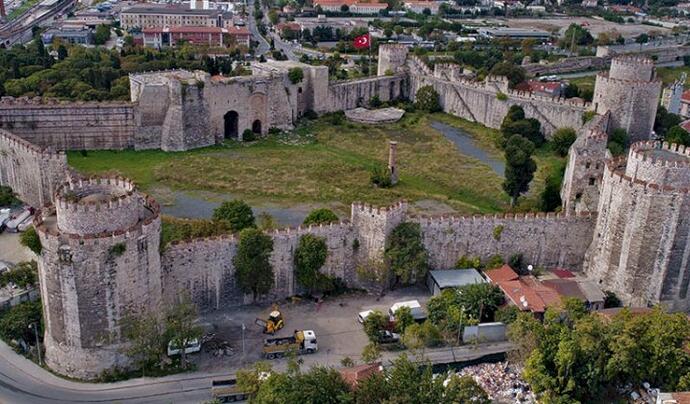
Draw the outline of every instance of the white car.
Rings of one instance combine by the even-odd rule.
[[[198,339],[195,338],[185,344],[184,350],[185,354],[200,352],[201,348],[201,344]],[[171,340],[168,345],[167,352],[168,356],[180,355],[182,353],[182,349],[178,346]]]
[[[373,310],[365,310],[367,311],[363,311],[358,314],[358,321],[363,324],[367,317],[373,313],[375,311]]]

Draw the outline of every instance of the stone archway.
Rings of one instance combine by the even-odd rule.
[[[224,115],[224,137],[227,139],[237,139],[239,135],[238,130],[238,121],[239,117],[237,112],[233,110],[228,112]]]
[[[252,132],[256,134],[261,134],[262,132],[262,128],[261,121],[257,119],[252,124]]]

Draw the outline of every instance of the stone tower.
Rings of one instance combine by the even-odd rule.
[[[397,73],[405,65],[408,52],[408,48],[404,45],[395,43],[379,44],[378,59],[378,67],[377,76],[383,76],[387,75],[387,72]]]
[[[687,311],[690,307],[690,298],[688,291],[690,276],[690,148],[658,142],[647,141],[633,144],[627,157],[608,160],[605,166],[598,207],[598,215],[592,242],[585,256],[584,269],[589,278],[599,283],[604,290],[613,290],[627,305],[642,306],[664,303],[674,311]]]
[[[122,317],[148,310],[158,310],[161,301],[160,228],[159,207],[154,200],[136,191],[133,183],[123,178],[93,178],[89,179],[72,179],[58,188],[54,198],[54,206],[48,206],[37,215],[34,224],[43,245],[38,264],[45,323],[46,364],[58,373],[81,378],[95,378],[105,369],[129,364],[122,351],[124,342],[120,328]]]
[[[609,131],[620,127],[628,132],[631,142],[650,139],[653,128],[661,86],[661,81],[655,77],[655,70],[653,61],[647,58],[627,56],[612,58],[609,73],[603,72],[597,74],[592,105],[596,113],[603,114],[610,110],[611,116]]]

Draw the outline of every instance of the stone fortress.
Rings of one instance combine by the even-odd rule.
[[[69,171],[64,150],[146,148],[182,150],[216,144],[227,138],[240,138],[246,129],[265,134],[272,127],[289,129],[309,109],[319,113],[362,107],[375,94],[383,101],[415,97],[417,89],[429,84],[438,91],[443,111],[496,128],[512,104],[522,105],[527,116],[539,119],[547,135],[562,126],[578,129],[578,138],[571,148],[562,190],[563,213],[422,217],[409,215],[406,202],[382,208],[353,203],[349,220],[327,225],[281,229],[269,233],[275,245],[270,258],[276,283],[266,299],[281,299],[301,292],[293,273],[293,254],[302,234],[313,234],[325,238],[329,253],[323,271],[354,287],[372,287],[366,271],[381,261],[388,234],[401,221],[419,222],[432,267],[450,269],[461,254],[482,257],[522,253],[532,265],[580,270],[633,305],[667,304],[673,310],[690,310],[688,261],[690,150],[649,140],[661,85],[649,60],[626,57],[614,59],[609,73],[598,76],[593,104],[576,99],[552,99],[510,90],[506,78],[490,77],[482,83],[464,79],[455,65],[436,65],[433,70],[401,46],[387,44],[379,47],[379,77],[329,83],[326,68],[287,62],[255,63],[252,76],[225,78],[198,72],[174,71],[131,75],[131,103],[71,103],[31,99],[3,99],[0,103],[0,183],[11,186],[25,202],[41,208],[34,223],[44,248],[38,260],[46,328],[46,360],[57,373],[89,379],[114,366],[126,366],[120,326],[125,315],[172,305],[185,293],[203,311],[250,302],[236,287],[232,262],[238,242],[234,235],[174,242],[160,252],[159,206],[124,178],[80,178]],[[627,158],[612,158],[606,147],[608,132],[621,127],[641,142],[634,143]],[[290,68],[302,68],[304,79],[295,84],[287,77]]]

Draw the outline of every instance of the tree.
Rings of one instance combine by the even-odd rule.
[[[24,246],[28,248],[37,255],[41,255],[42,247],[41,241],[36,231],[33,227],[28,228],[20,237],[20,243]]]
[[[304,75],[303,69],[299,67],[293,67],[288,70],[288,77],[289,79],[292,84],[297,84],[303,81]]]
[[[664,142],[673,143],[686,146],[690,145],[690,134],[683,128],[679,126],[672,126],[667,132],[664,138]]]
[[[659,106],[656,113],[654,125],[654,130],[658,136],[664,137],[669,129],[680,124],[682,120],[680,116],[668,112],[664,106]]]
[[[388,319],[384,314],[379,311],[375,310],[367,316],[363,324],[365,333],[369,339],[373,343],[377,343],[381,332],[387,328],[389,323]]]
[[[7,342],[14,340],[22,340],[29,344],[33,344],[35,340],[34,330],[29,327],[35,324],[38,325],[38,332],[39,336],[43,335],[43,326],[42,307],[40,299],[35,301],[23,302],[0,313],[0,337]]]
[[[101,45],[105,44],[110,37],[110,25],[101,24],[97,26],[94,36],[94,43],[97,45]]]
[[[378,344],[374,342],[369,342],[363,349],[361,356],[362,361],[368,364],[373,363],[379,360],[381,356],[381,353]]]
[[[255,363],[252,368],[245,369],[241,369],[236,372],[237,388],[249,396],[251,402],[257,393],[263,380],[270,374],[272,370],[271,365],[266,362],[259,361]]]
[[[279,15],[276,9],[272,9],[268,11],[268,17],[270,22],[274,25],[278,24],[279,20],[280,20]]]
[[[587,29],[577,24],[573,23],[566,30],[563,36],[559,41],[559,45],[563,48],[571,48],[571,52],[573,49],[570,47],[573,45],[583,46],[593,44],[594,39],[590,33]]]
[[[7,186],[0,185],[0,206],[10,206],[15,204],[19,202],[14,193],[11,187]]]
[[[499,306],[503,304],[504,300],[503,292],[495,285],[488,283],[478,283],[476,284],[471,284],[460,287],[457,291],[458,297],[457,302],[458,306],[462,307],[469,316],[480,321],[480,322],[493,320],[495,312]]]
[[[338,216],[334,212],[327,208],[319,208],[311,211],[303,221],[303,225],[307,226],[310,225],[326,224],[339,221]]]
[[[266,212],[261,212],[258,216],[258,221],[259,223],[258,228],[264,231],[273,230],[278,227],[277,223],[273,216]]]
[[[577,135],[574,129],[570,128],[559,128],[553,135],[551,140],[552,146],[555,152],[560,156],[565,156],[567,155],[571,145],[576,141]]]
[[[58,60],[60,60],[61,61],[66,59],[68,55],[68,53],[67,49],[64,45],[60,44],[57,49]]]
[[[505,156],[506,160],[505,175],[505,179],[503,183],[503,188],[507,194],[511,197],[511,206],[515,206],[519,196],[526,192],[533,177],[536,170],[536,164],[532,157],[534,150],[534,144],[530,141],[518,135],[514,135],[508,139],[505,148]]]
[[[444,396],[444,402],[451,403],[463,403],[484,404],[488,404],[492,402],[489,398],[488,395],[471,376],[459,376],[456,374],[452,374],[449,379]]]
[[[490,69],[490,74],[496,76],[504,76],[508,78],[509,82],[509,85],[512,89],[516,85],[525,81],[526,77],[526,71],[521,67],[509,62],[501,62],[496,64]]]
[[[565,169],[565,164],[560,164],[551,171],[544,180],[545,184],[544,188],[540,196],[540,209],[545,212],[555,211],[562,203],[560,192]]]
[[[220,206],[214,209],[213,216],[214,221],[224,222],[233,232],[239,232],[247,228],[252,228],[256,227],[255,220],[251,207],[241,200],[224,201]]]
[[[495,321],[504,323],[505,324],[511,324],[516,320],[518,315],[521,311],[514,305],[506,305],[499,308],[495,313]]]
[[[0,288],[4,287],[11,282],[18,287],[23,289],[31,286],[38,285],[38,273],[36,261],[26,261],[18,263],[9,269],[0,273]]]
[[[349,401],[351,393],[348,385],[336,369],[319,366],[314,366],[308,372],[291,371],[284,373],[272,372],[266,379],[260,383],[255,397],[251,402],[265,404],[274,403],[278,404],[305,403],[339,403]]]
[[[432,113],[441,111],[441,106],[439,100],[439,95],[437,91],[430,85],[426,85],[419,88],[415,96],[415,108],[424,111]]]
[[[395,331],[398,333],[404,333],[405,329],[409,326],[415,323],[415,321],[410,308],[405,306],[402,306],[396,310],[394,314],[395,318]]]
[[[186,367],[186,352],[184,348],[190,341],[200,338],[202,330],[195,322],[198,316],[197,309],[187,294],[183,294],[178,302],[168,309],[165,315],[165,324],[166,328],[165,333],[166,341],[171,341],[174,345],[182,348],[181,353],[181,360],[183,367]]]
[[[327,276],[319,272],[320,268],[324,266],[328,253],[327,246],[324,238],[319,237],[309,234],[302,235],[294,254],[295,275],[299,284],[306,288],[310,294],[316,290],[328,290],[332,285],[331,279]]]
[[[390,266],[391,270],[397,275],[399,281],[404,284],[414,283],[423,280],[428,268],[428,256],[422,241],[421,228],[418,223],[403,222],[394,228],[389,237],[387,245],[384,252],[385,257]]]
[[[136,368],[141,370],[144,377],[147,371],[149,371],[161,364],[166,352],[167,341],[164,334],[163,322],[158,313],[151,311],[137,314],[133,313],[128,314],[122,319],[121,329],[124,337],[128,340],[129,344],[126,346],[125,353],[131,359]]]
[[[273,250],[273,242],[271,238],[255,228],[246,228],[239,233],[239,242],[236,254],[232,260],[233,265],[235,269],[235,278],[240,289],[245,293],[251,293],[255,300],[258,296],[269,292],[273,286],[274,278],[273,270],[270,264],[269,259],[270,255]]]
[[[386,379],[384,373],[375,373],[358,382],[357,387],[354,393],[354,402],[357,404],[385,403],[391,393],[388,388]]]
[[[640,43],[640,44],[647,43],[649,40],[649,35],[645,33],[642,33],[635,38],[635,42]]]
[[[624,129],[618,128],[613,130],[608,139],[607,146],[609,150],[613,156],[618,156],[624,154],[629,142],[629,138],[627,133]]]

